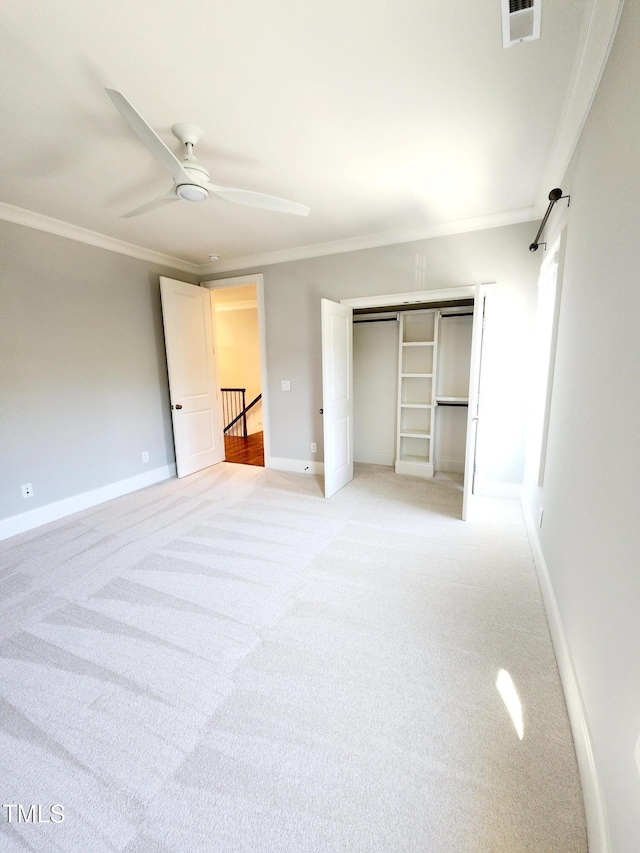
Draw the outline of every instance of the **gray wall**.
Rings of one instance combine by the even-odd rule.
[[[194,281],[194,276],[12,223],[0,222],[2,245],[1,316],[0,518],[6,518],[159,468],[174,461],[158,280],[159,274]],[[526,370],[537,266],[526,247],[531,238],[531,225],[520,225],[394,246],[264,267],[272,456],[310,461],[310,442],[316,441],[322,451],[320,328],[320,300],[459,286],[478,281],[497,280],[492,316],[495,333],[485,355],[496,380],[493,403],[487,394],[485,428],[500,448],[489,460],[489,477],[498,481],[519,482],[522,476],[526,395]],[[420,266],[428,270],[425,279],[416,279],[416,254],[422,255]],[[20,486],[31,482],[35,494],[25,501]],[[291,379],[291,393],[280,391],[280,379]],[[150,463],[141,463],[142,450],[150,453]]]
[[[272,456],[301,460],[310,460],[310,442],[316,441],[322,449],[322,401],[320,301],[323,297],[337,301],[346,298],[471,285],[478,281],[498,283],[491,298],[491,315],[484,360],[493,382],[486,386],[483,429],[489,438],[489,458],[485,460],[485,477],[494,482],[522,483],[530,351],[539,260],[527,250],[537,228],[534,222],[398,245],[346,253],[221,274],[221,278],[253,272],[264,273],[271,442]],[[416,275],[416,255],[421,256],[420,267],[427,271],[423,278]],[[291,392],[280,391],[281,379],[291,380]]]
[[[162,274],[184,279],[190,276],[108,251],[7,222],[0,222],[2,268],[0,282],[0,518],[5,518],[167,465],[174,461],[158,277]],[[33,484],[34,496],[25,500],[20,489],[23,483]],[[150,452],[149,464],[140,462],[144,450]]]
[[[545,476],[541,492],[533,482],[525,484],[534,519],[541,504],[545,510],[540,540],[557,599],[593,737],[595,757],[604,792],[614,853],[631,853],[640,849],[640,768],[633,759],[640,732],[640,528],[638,523],[640,468],[640,4],[626,2],[612,52],[563,189],[572,193],[567,216],[567,237]]]

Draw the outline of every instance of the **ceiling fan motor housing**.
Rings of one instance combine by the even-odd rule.
[[[199,185],[193,184],[182,184],[176,187],[176,194],[182,199],[190,201],[203,201],[207,199],[209,194],[207,189]]]
[[[202,184],[209,182],[209,174],[206,169],[195,162],[192,154],[192,159],[187,160],[187,157],[183,162],[183,166],[188,175],[193,178],[193,184],[179,184],[176,188],[177,195],[181,198],[190,201],[203,201],[207,199],[209,194],[207,189]]]

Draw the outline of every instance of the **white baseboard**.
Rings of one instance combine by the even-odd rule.
[[[176,476],[176,465],[171,464],[84,493],[45,505],[24,513],[0,520],[0,540],[25,532],[124,495]]]
[[[436,460],[436,470],[451,473],[455,473],[464,474],[465,466],[465,461],[457,459],[448,459],[437,457]]]
[[[540,584],[552,638],[573,736],[584,801],[587,827],[589,853],[611,853],[605,803],[597,771],[588,721],[580,688],[565,633],[560,612],[538,535],[538,531],[524,496],[521,502],[530,543]]]
[[[304,460],[276,457],[270,456],[265,462],[265,467],[271,469],[287,472],[297,473],[316,474],[324,474],[324,464],[320,462],[316,462],[308,460]]]
[[[396,474],[409,475],[427,478],[433,478],[434,474],[434,469],[433,464],[425,462],[414,462],[398,459],[396,459],[395,466],[395,470]]]
[[[353,458],[354,458],[354,462],[359,463],[379,465],[390,467],[393,467],[395,462],[395,453],[386,453],[367,451],[354,451]]]

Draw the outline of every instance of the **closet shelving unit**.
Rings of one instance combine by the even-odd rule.
[[[468,406],[470,354],[473,310],[466,307],[442,308],[439,317],[438,371],[435,379],[434,422],[437,428],[438,443],[434,450],[434,470],[464,473],[464,461],[466,446],[466,430]]]
[[[439,318],[438,308],[399,313],[398,402],[397,442],[395,472],[401,474],[410,474],[430,478],[434,473],[434,433],[435,379],[437,371],[437,353]]]
[[[468,397],[455,397],[438,395],[435,399],[436,405],[453,406],[457,406],[468,407]]]
[[[467,375],[465,371],[465,390],[468,396],[453,396],[441,393],[443,384],[448,386],[451,381],[450,377],[436,376],[436,387],[435,406],[469,407]],[[465,317],[473,317],[473,312],[466,309],[449,309],[445,312],[443,309],[440,313],[439,322],[443,323],[447,318],[458,319]],[[455,384],[459,385],[459,378]]]

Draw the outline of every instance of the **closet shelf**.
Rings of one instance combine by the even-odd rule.
[[[400,378],[433,378],[433,373],[402,373]]]
[[[433,347],[436,343],[433,341],[419,341],[415,342],[402,342],[402,347]]]
[[[439,396],[436,396],[435,401],[436,405],[461,406],[468,406],[468,397]]]
[[[425,430],[406,430],[400,432],[400,436],[403,437],[426,439],[430,438],[431,436],[430,432]]]
[[[401,408],[420,409],[431,409],[433,406],[429,403],[405,402],[401,402],[400,405]]]

